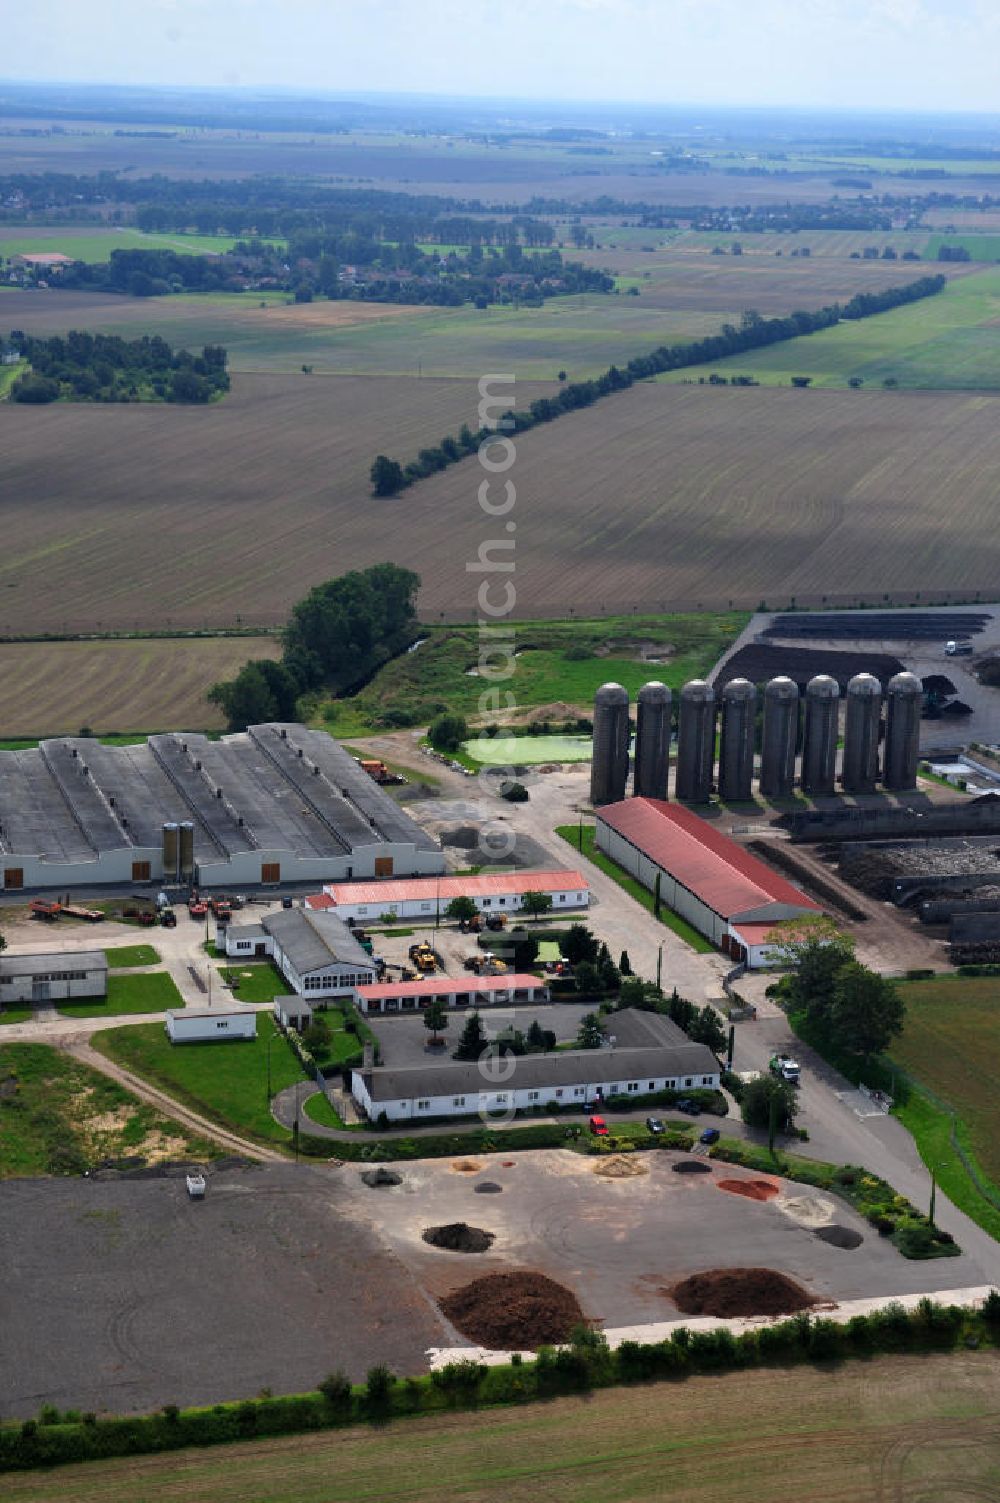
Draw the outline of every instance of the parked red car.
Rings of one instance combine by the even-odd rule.
[[[608,1128],[603,1116],[592,1115],[589,1119],[590,1132],[597,1136],[608,1136]]]

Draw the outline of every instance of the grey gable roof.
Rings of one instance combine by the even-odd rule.
[[[371,974],[374,970],[373,960],[361,947],[344,921],[334,914],[299,908],[281,911],[262,920],[262,928],[276,940],[296,971],[302,974],[336,963],[364,968]]]
[[[383,1067],[362,1073],[373,1101],[406,1100],[452,1095],[478,1095],[523,1089],[623,1084],[629,1081],[714,1076],[720,1072],[718,1062],[707,1046],[686,1041],[681,1046],[561,1051],[544,1055],[521,1056],[512,1061],[515,1067],[507,1080],[486,1077],[477,1062],[455,1062],[396,1069]]]
[[[105,952],[99,950],[89,951],[80,950],[63,952],[20,954],[0,954],[0,975],[7,977],[25,977],[33,975],[45,975],[53,971],[80,970],[106,972],[108,968]]]

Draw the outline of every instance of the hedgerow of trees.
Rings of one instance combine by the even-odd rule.
[[[42,404],[58,400],[101,402],[160,401],[184,403],[206,403],[224,394],[230,387],[226,350],[220,346],[205,346],[199,356],[186,350],[175,351],[160,336],[146,336],[129,341],[116,336],[72,331],[64,337],[35,338],[15,329],[6,344],[29,361],[29,371],[14,382],[10,393],[14,402]]]
[[[250,660],[233,679],[216,683],[207,698],[223,710],[230,730],[241,730],[250,724],[297,718],[298,700],[305,694],[323,687],[338,693],[363,679],[410,643],[414,636],[415,598],[421,580],[414,572],[386,562],[350,573],[312,588],[308,595],[294,606],[284,635],[281,661]]]
[[[657,374],[712,362],[829,328],[842,321],[865,318],[939,293],[947,283],[944,275],[936,274],[876,293],[859,293],[844,305],[833,304],[814,311],[801,311],[767,320],[754,310],[744,312],[740,325],[725,324],[720,333],[683,344],[659,347],[629,360],[623,369],[613,364],[600,377],[564,384],[556,396],[535,399],[526,410],[505,412],[497,425],[505,432],[520,433],[556,419]],[[494,429],[485,426],[474,432],[465,424],[458,433],[420,451],[417,459],[404,465],[387,455],[377,455],[370,472],[374,495],[390,496],[475,452],[496,436]]]
[[[867,1058],[882,1053],[902,1030],[905,1017],[905,1005],[894,983],[855,960],[853,941],[827,919],[807,917],[776,929],[768,942],[791,968],[772,989],[791,1015],[801,1015],[816,1033],[836,1049]]]

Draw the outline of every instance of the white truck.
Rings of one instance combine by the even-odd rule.
[[[790,1084],[797,1086],[800,1081],[800,1066],[792,1057],[782,1053],[772,1057],[769,1062],[770,1073]]]

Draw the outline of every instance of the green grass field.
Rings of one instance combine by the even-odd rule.
[[[892,1045],[892,1057],[957,1112],[966,1127],[974,1154],[988,1176],[1000,1187],[1000,1101],[995,1084],[1000,1076],[1000,978],[972,978],[948,976],[899,985],[907,1007],[905,1033]]]
[[[449,1414],[153,1456],[138,1456],[4,1476],[6,1503],[137,1503],[173,1497],[194,1503],[380,1503],[405,1499],[413,1503],[572,1503],[780,1503],[901,1503],[996,1498],[1000,1452],[995,1416],[1000,1357],[993,1349],[957,1354],[883,1358],[814,1370],[781,1367],[610,1390],[516,1407]]]
[[[108,262],[112,251],[120,249],[168,249],[187,254],[221,253],[230,249],[236,243],[231,237],[174,232],[164,233],[147,233],[131,228],[32,226],[16,227],[5,225],[0,230],[0,257],[9,259],[19,255],[38,253],[58,253],[91,263]]]
[[[159,953],[152,944],[137,944],[109,948],[104,951],[110,969],[158,965],[161,958]]]
[[[183,1007],[183,1000],[172,978],[165,972],[154,972],[148,974],[126,975],[109,974],[107,1001],[91,999],[78,1002],[64,1002],[58,1005],[59,1013],[70,1017],[113,1017],[118,1015],[152,1013]],[[144,950],[152,947],[138,946]]]
[[[29,1006],[0,1007],[0,1025],[18,1023],[28,1021],[33,1017],[34,1009]]]
[[[596,847],[595,829],[592,824],[557,826],[556,833],[568,843],[578,855],[582,855],[615,881],[619,886],[652,914],[654,907],[654,895],[609,857]],[[661,902],[659,918],[662,923],[698,953],[708,954],[714,952],[714,946],[680,916]]]
[[[198,1112],[243,1135],[268,1143],[289,1144],[292,1137],[272,1118],[267,1091],[268,1073],[268,1045],[270,1040],[270,1077],[272,1094],[305,1077],[289,1045],[266,1013],[258,1014],[256,1040],[220,1044],[212,1043],[170,1044],[161,1023],[126,1026],[96,1034],[91,1041],[95,1048],[133,1073],[156,1084]]]
[[[221,967],[221,978],[231,986],[233,999],[240,1003],[258,1003],[271,1001],[277,996],[287,995],[289,991],[288,983],[271,963],[251,963],[237,962],[233,965]]]
[[[204,1158],[217,1155],[219,1150],[163,1117],[105,1076],[57,1050],[42,1044],[0,1044],[0,1178],[79,1172],[101,1158],[140,1153],[153,1159],[189,1155]]]
[[[27,361],[21,360],[14,364],[0,366],[0,400],[4,399],[17,378],[27,370]]]
[[[997,357],[995,324],[1000,315],[1000,270],[986,270],[951,280],[939,295],[865,319],[843,322],[830,329],[710,364],[672,372],[656,379],[668,382],[696,381],[718,371],[719,375],[750,374],[764,385],[789,385],[793,375],[809,376],[816,387],[843,387],[850,377],[861,377],[866,386],[877,387],[890,378],[901,387],[928,389],[1000,389],[1000,361]]]
[[[656,677],[676,688],[692,677],[703,675],[730,645],[749,619],[744,613],[731,613],[529,622],[510,626],[517,654],[512,677],[502,686],[513,694],[519,711],[549,705],[571,705],[590,716],[595,689],[610,679],[619,679],[633,694],[645,682]],[[358,695],[320,707],[316,722],[339,736],[359,734],[381,723],[388,712],[407,715],[411,725],[429,720],[440,703],[468,717],[475,717],[486,681],[469,673],[479,663],[480,643],[475,627],[427,628],[427,639],[415,652],[404,654],[386,665]],[[645,646],[648,660],[640,655]]]
[[[928,259],[936,259],[939,249],[943,247],[966,249],[974,261],[991,262],[1000,261],[1000,234],[978,233],[943,233],[933,235],[928,242],[926,252]]]

